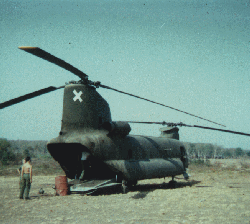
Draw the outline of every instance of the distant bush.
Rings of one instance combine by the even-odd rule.
[[[250,169],[250,164],[245,162],[240,162],[240,164],[243,170],[244,169]]]
[[[8,139],[0,139],[0,161],[2,165],[8,165],[10,161],[11,162],[12,162],[16,160],[16,156],[15,153],[13,153],[11,149],[10,144],[7,140]]]
[[[192,159],[194,160],[190,160],[190,165],[206,166],[211,166],[211,164],[209,160],[203,161],[205,160],[199,159]]]
[[[52,156],[49,154],[40,154],[36,156],[36,158],[41,159],[52,159]]]

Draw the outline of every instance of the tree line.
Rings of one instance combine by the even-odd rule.
[[[0,138],[0,165],[4,165],[13,164],[13,165],[20,164],[21,160],[26,157],[29,156],[32,158],[46,158],[51,157],[47,149],[47,141],[36,141],[16,140],[8,140],[4,138]]]
[[[185,147],[187,151],[188,157],[191,159],[222,159],[237,158],[247,156],[245,157],[250,157],[250,151],[248,150],[243,150],[243,149],[239,147],[235,148],[225,148],[221,146],[215,145],[208,143],[185,143]]]

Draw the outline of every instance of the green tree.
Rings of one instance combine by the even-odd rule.
[[[29,157],[27,156],[31,157],[31,156],[30,152],[28,148],[26,148],[25,150],[24,148],[23,154],[24,158]]]
[[[224,147],[220,146],[215,145],[214,148],[214,153],[213,158],[217,158],[223,156],[223,148]]]
[[[224,149],[223,152],[223,157],[226,158],[231,158],[232,156],[232,152],[230,150],[226,149]]]
[[[203,147],[203,152],[204,150],[203,155],[204,153],[204,158],[212,158],[214,154],[214,146],[211,144],[205,144]]]
[[[8,152],[7,151],[3,151],[2,154],[1,161],[3,165],[7,165],[8,163]]]
[[[197,151],[194,143],[190,143],[189,147],[190,146],[189,152],[189,156],[192,158],[196,158],[197,154]]]
[[[8,139],[0,139],[0,161],[1,161],[3,165],[7,165],[9,161],[14,161],[16,158],[15,154],[11,151],[10,143],[6,140]]]
[[[1,150],[6,150],[10,147],[10,143],[6,140],[8,139],[2,138],[0,138],[0,150],[3,151]]]
[[[34,150],[35,149],[31,146],[27,146],[27,148],[25,148],[23,152],[24,156],[24,158],[28,156],[31,157],[35,157]]]
[[[242,149],[240,148],[236,148],[235,153],[236,157],[239,157],[243,155],[244,153]]]
[[[8,162],[8,148],[10,147],[10,143],[6,140],[8,139],[0,139],[0,160],[3,165],[6,165]]]

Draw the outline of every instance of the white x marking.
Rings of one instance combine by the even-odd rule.
[[[72,99],[75,101],[79,100],[80,102],[84,101],[81,99],[82,92],[81,90],[78,94],[76,90],[73,91],[73,92],[75,95],[76,96]]]

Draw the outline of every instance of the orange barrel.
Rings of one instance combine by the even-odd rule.
[[[68,195],[68,186],[67,177],[65,176],[57,176],[55,179],[55,183],[56,195],[64,196]]]

